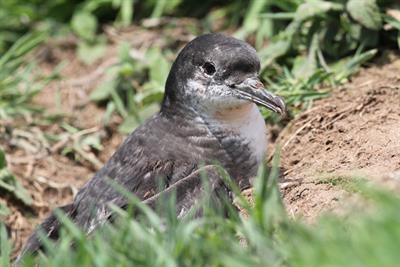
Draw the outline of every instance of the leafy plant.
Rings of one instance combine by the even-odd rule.
[[[29,194],[19,181],[15,178],[7,168],[7,164],[5,156],[5,154],[0,148],[0,189],[5,191],[12,195],[14,197],[19,200],[26,205],[31,205],[32,201],[32,200]],[[7,208],[3,207],[1,210],[6,213],[7,213]]]
[[[113,22],[118,26],[129,26],[133,19],[135,6],[140,4],[141,8],[137,13],[138,18],[149,17],[159,17],[165,13],[173,11],[183,0],[164,1],[166,0],[158,0],[146,1],[143,5],[139,1],[131,0],[81,0],[77,1],[59,0],[55,1],[49,0],[40,1],[34,0],[5,0],[0,3],[0,53],[2,53],[19,38],[23,35],[31,31],[40,30],[45,30],[53,35],[69,31],[68,23],[71,23],[72,29],[77,35],[85,41],[89,38],[94,37],[92,34],[97,32],[98,24],[106,22]],[[93,45],[93,38],[92,39],[90,45]],[[86,50],[90,52],[90,48]]]
[[[97,35],[97,31],[98,25],[97,18],[89,12],[81,11],[83,12],[76,12],[73,16],[71,22],[71,27],[73,31],[79,38],[77,50],[77,55],[84,63],[89,64],[93,63],[103,55],[106,49],[106,41],[104,37],[105,36]]]
[[[61,126],[66,132],[56,136],[47,136],[52,141],[63,142],[65,144],[61,150],[61,155],[72,156],[75,162],[88,162],[92,165],[93,169],[100,169],[103,165],[99,160],[91,151],[100,151],[104,148],[101,143],[101,134],[98,128],[94,128],[90,129],[80,130],[64,122]]]
[[[119,62],[107,70],[106,76],[106,80],[91,93],[91,100],[99,102],[107,101],[107,115],[116,112],[124,118],[124,122],[120,125],[119,130],[124,133],[129,133],[145,119],[155,113],[159,108],[159,104],[162,98],[164,90],[164,86],[169,70],[171,62],[166,59],[162,54],[160,49],[154,48],[148,50],[142,59],[134,59],[130,54],[130,50],[128,45],[124,44],[120,46]]]
[[[7,239],[7,231],[5,226],[0,221],[0,262],[1,266],[6,267],[12,266],[11,265],[10,261],[11,251],[11,245]]]
[[[361,1],[356,0],[346,1],[328,1],[316,0],[302,1],[288,0],[286,1],[253,1],[252,5],[245,16],[243,27],[236,34],[242,38],[254,32],[256,36],[256,44],[259,48],[262,65],[263,78],[268,82],[268,86],[274,89],[280,94],[287,97],[288,103],[298,105],[304,102],[307,107],[310,100],[326,95],[329,87],[345,82],[350,75],[357,71],[358,67],[377,55],[379,44],[387,44],[386,40],[390,39],[394,31],[383,29],[384,11],[390,7],[390,1],[378,6],[375,0]],[[268,46],[264,45],[266,37],[270,39]],[[265,30],[259,26],[267,25]]]
[[[5,53],[0,58],[0,119],[9,118],[18,115],[22,115],[36,111],[37,111],[37,107],[32,106],[30,103],[31,98],[39,92],[47,79],[40,78],[33,75],[34,62],[27,63],[26,56],[46,38],[46,35],[41,33],[34,33],[22,37]]]
[[[8,208],[6,204],[0,203],[0,218],[4,217],[10,214],[11,212],[9,208]]]

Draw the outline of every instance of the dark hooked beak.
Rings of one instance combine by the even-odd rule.
[[[284,102],[282,98],[273,94],[266,90],[262,82],[256,77],[251,77],[238,84],[231,86],[236,92],[238,98],[250,101],[259,105],[266,107],[266,108],[283,115],[286,113],[286,107]]]

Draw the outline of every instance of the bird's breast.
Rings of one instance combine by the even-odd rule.
[[[211,130],[220,141],[222,147],[226,152],[229,158],[231,169],[240,176],[247,174],[250,176],[254,176],[257,172],[259,166],[264,159],[267,145],[267,134],[264,120],[256,105],[250,103],[247,107],[233,111],[226,111],[226,114],[220,113],[212,119],[209,123]]]
[[[267,142],[267,135],[265,122],[263,118],[256,105],[250,103],[250,109],[246,110],[243,114],[237,114],[237,117],[227,121],[221,121],[221,125],[226,129],[226,131],[231,133],[233,138],[240,140],[249,147],[251,156],[259,163],[263,160],[266,152]]]

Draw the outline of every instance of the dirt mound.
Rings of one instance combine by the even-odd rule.
[[[290,213],[299,214],[311,220],[317,216],[321,211],[332,210],[339,210],[349,194],[342,186],[336,186],[348,179],[359,177],[364,177],[395,186],[399,188],[400,182],[400,60],[392,59],[391,63],[382,66],[378,65],[362,70],[352,82],[334,91],[330,97],[316,102],[311,109],[301,114],[290,123],[279,136],[277,142],[282,148],[281,156],[284,172],[283,190],[284,200]]]

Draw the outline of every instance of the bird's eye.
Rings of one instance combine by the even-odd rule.
[[[215,66],[210,62],[205,62],[201,67],[204,73],[210,76],[213,76],[211,75],[215,74],[216,70]]]

